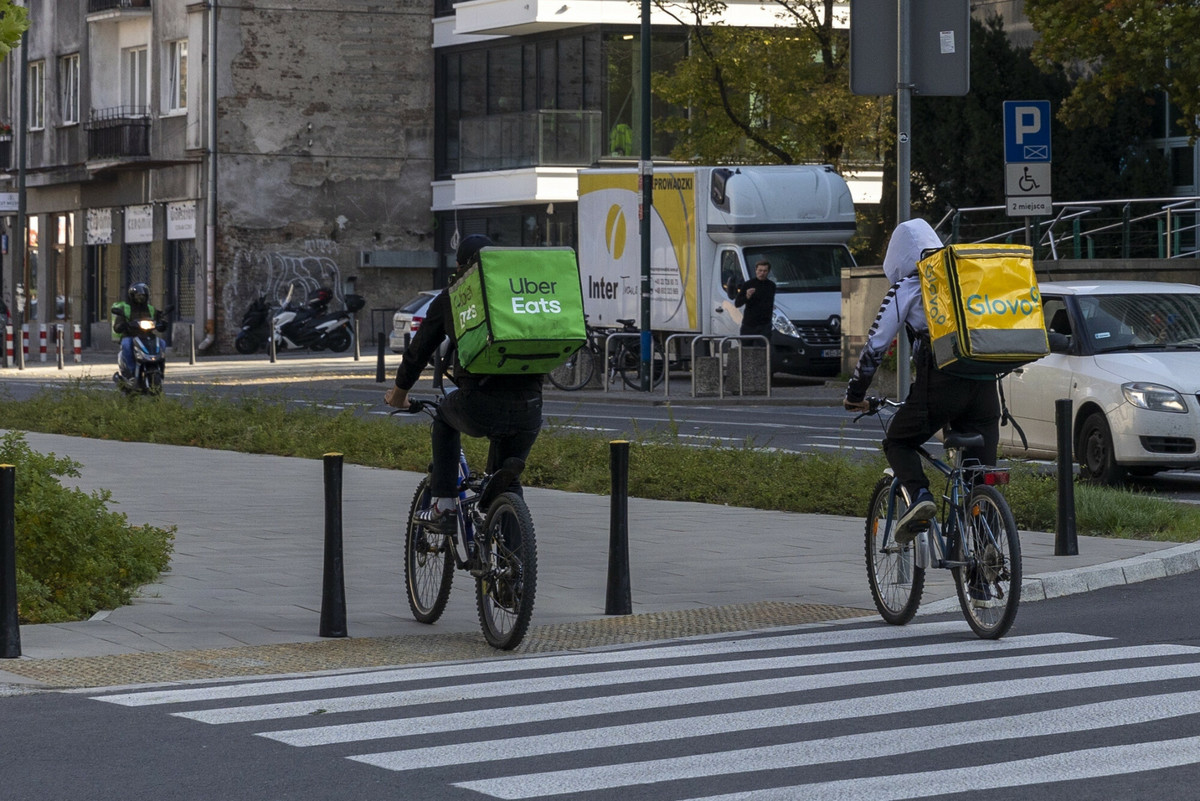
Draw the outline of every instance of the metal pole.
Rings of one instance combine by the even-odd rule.
[[[1058,454],[1058,469],[1057,473],[1058,493],[1057,520],[1055,538],[1055,556],[1069,556],[1078,555],[1074,492],[1072,444],[1072,399],[1060,399],[1055,401]]]
[[[27,33],[22,34],[19,63],[17,115],[18,124],[15,133],[15,142],[17,150],[17,170],[18,206],[13,238],[14,299],[16,285],[24,283],[27,236],[26,225],[26,149],[28,80]],[[20,319],[14,317],[15,328],[20,332],[28,302],[31,296],[30,287],[25,286],[25,304],[17,313]],[[15,351],[18,369],[24,370],[25,365],[23,336]],[[17,309],[15,302],[13,308]]]
[[[611,441],[610,448],[611,500],[610,505],[610,540],[605,615],[632,615],[631,588],[629,569],[628,540],[628,485],[629,441]]]
[[[639,227],[641,267],[641,347],[640,390],[649,393],[652,384],[651,377],[652,348],[651,329],[651,217],[653,202],[653,174],[651,132],[651,91],[650,82],[651,60],[651,0],[641,0],[640,52],[641,116],[640,132],[641,142],[641,157],[639,161],[639,181],[641,193],[641,201],[639,209]]]
[[[896,96],[897,116],[897,224],[909,220],[911,212],[911,97],[912,91],[910,45],[911,13],[910,0],[898,0],[897,29],[897,92]],[[906,398],[910,382],[910,365],[911,347],[902,329],[897,339],[897,398]]]
[[[16,577],[15,540],[15,467],[11,465],[0,465],[0,658],[18,658],[21,654]]]
[[[377,334],[377,358],[376,381],[378,383],[386,381],[385,356],[385,349],[386,335],[381,332]]]
[[[323,456],[325,497],[325,528],[323,584],[319,637],[347,637],[346,607],[344,583],[342,532],[342,477],[343,455],[339,453],[328,453]]]

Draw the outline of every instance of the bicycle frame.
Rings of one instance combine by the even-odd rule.
[[[932,567],[945,569],[968,566],[972,555],[970,538],[959,536],[965,528],[966,503],[970,495],[970,488],[964,479],[964,474],[986,469],[985,475],[997,475],[1004,471],[993,468],[965,465],[963,448],[955,448],[955,462],[953,466],[935,457],[922,447],[917,450],[925,463],[932,467],[947,480],[947,489],[943,493],[943,520],[931,519],[929,527],[916,538],[914,550],[914,566],[924,569]],[[883,548],[890,544],[892,523],[895,518],[896,503],[901,490],[900,479],[893,478],[888,504],[888,516],[883,539]],[[952,537],[958,537],[961,559],[951,560],[947,558]],[[989,529],[984,533],[996,545],[995,533]]]

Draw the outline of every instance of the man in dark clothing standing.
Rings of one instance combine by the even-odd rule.
[[[542,375],[473,375],[461,367],[455,347],[452,379],[457,388],[443,399],[432,426],[432,455],[431,502],[428,509],[417,511],[416,520],[439,532],[450,533],[456,528],[457,476],[461,434],[490,439],[487,472],[494,472],[510,459],[525,461],[539,433],[542,422]],[[417,333],[403,355],[393,387],[385,395],[385,403],[398,408],[409,407],[408,394],[445,338],[457,345],[448,288],[435,297]],[[463,239],[457,250],[458,277],[479,260],[479,250],[492,244],[488,237],[476,233]],[[521,492],[516,479],[510,489]]]
[[[769,344],[773,325],[773,317],[775,302],[776,284],[769,279],[770,265],[768,261],[762,260],[755,265],[755,277],[743,283],[738,287],[735,299],[735,306],[739,308],[744,307],[743,317],[740,329],[740,335],[761,335],[766,337]],[[751,340],[750,345],[761,345],[762,343]]]

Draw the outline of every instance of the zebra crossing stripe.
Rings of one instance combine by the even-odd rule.
[[[456,786],[504,799],[538,798],[647,784],[895,756],[948,747],[1031,737],[1068,734],[1200,714],[1200,690],[1094,703],[997,718],[857,734],[664,759],[463,782]],[[511,759],[511,753],[498,757],[488,752],[487,759]],[[809,797],[807,789],[791,798]],[[481,754],[476,744],[473,753]]]
[[[932,675],[971,676],[975,673],[1127,659],[1196,654],[1197,649],[1170,645],[1159,645],[1088,652],[1082,655],[1040,654],[1010,659],[905,666],[897,668],[782,677],[564,701],[552,701],[511,707],[260,733],[264,737],[297,746],[323,745],[483,728],[498,720],[510,725],[702,703],[836,687],[928,677]],[[861,698],[808,707],[816,714],[834,714],[823,710],[835,710],[838,717],[861,716]],[[931,690],[920,696],[901,694],[904,699],[895,710],[873,707],[873,713],[917,709],[949,690]],[[745,718],[734,715],[712,716],[720,721],[741,721],[751,726],[763,726],[763,711]],[[1015,680],[993,683],[975,682],[960,688],[964,699],[978,697],[970,694],[972,687],[1009,687]],[[1057,677],[1057,690],[1077,688],[1077,677]],[[1200,675],[1200,664],[1180,666],[1185,675]],[[495,741],[488,749],[490,753],[500,753],[503,741]],[[696,732],[698,718],[688,720],[688,732]],[[877,704],[891,703],[896,696],[879,696]],[[388,755],[373,755],[371,764],[379,764]],[[677,733],[678,720],[662,724]],[[567,743],[567,734],[553,736],[557,743]],[[382,766],[394,769],[407,765],[397,762]],[[1113,683],[1127,683],[1135,679],[1121,678]],[[778,726],[796,722],[791,717]],[[543,747],[557,750],[558,746],[551,744]],[[635,729],[623,728],[627,735]]]
[[[795,801],[798,797],[808,801],[897,801],[973,791],[993,791],[997,789],[1107,777],[1166,769],[1200,763],[1200,736],[1176,739],[1078,750],[1007,762],[961,768],[942,769],[915,773],[850,779],[695,798],[688,801]]]
[[[510,759],[641,743],[662,742],[714,735],[850,719],[858,717],[909,712],[999,699],[1067,692],[1085,687],[1111,686],[1200,676],[1200,665],[1190,664],[1095,672],[1081,675],[1057,676],[960,685],[782,707],[601,727],[590,727],[576,731],[506,739],[489,739],[483,749],[478,742],[352,756],[353,760],[397,771],[460,763]],[[497,717],[508,722],[507,709],[504,717]]]
[[[718,662],[706,661],[619,670],[521,678],[501,681],[480,681],[487,676],[475,676],[475,683],[427,687],[369,694],[180,712],[179,716],[211,724],[236,723],[397,707],[405,707],[450,701],[460,701],[655,681],[767,670],[794,669],[814,666],[933,655],[938,653],[969,654],[1030,647],[1021,637],[998,642],[973,640],[905,648],[807,653],[773,657],[736,659]],[[893,670],[929,669],[911,666],[880,671],[853,671],[859,673],[891,677]],[[1029,659],[1041,660],[1053,658],[1046,656],[1032,656],[1019,663],[1027,667]],[[953,663],[966,671],[979,663]]]
[[[404,668],[316,677],[268,680],[180,689],[161,689],[94,696],[93,699],[130,707],[221,700],[334,689],[345,689],[406,681],[437,682],[458,678],[465,683],[477,682],[481,675],[490,676],[503,673],[615,664],[626,665],[634,662],[753,652],[790,648],[815,648],[904,639],[917,639],[963,632],[962,624],[956,620],[896,627],[892,626],[826,630],[707,642],[511,659]],[[1095,641],[1109,639],[1104,637],[1087,637]]]

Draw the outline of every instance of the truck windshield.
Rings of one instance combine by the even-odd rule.
[[[774,246],[748,247],[744,249],[747,271],[753,277],[755,265],[764,258],[771,266],[771,279],[776,283],[778,292],[841,291],[841,271],[845,268],[854,266],[853,257],[843,245],[782,245]]]

